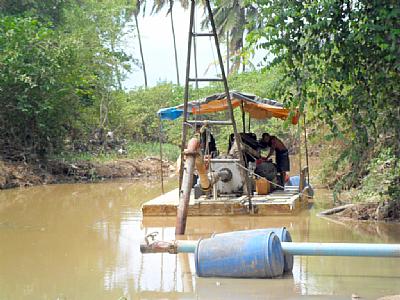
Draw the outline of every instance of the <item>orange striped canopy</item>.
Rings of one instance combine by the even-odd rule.
[[[254,95],[238,92],[231,92],[230,96],[233,108],[236,108],[243,104],[243,108],[253,119],[265,119],[274,117],[285,120],[289,117],[291,117],[291,124],[297,124],[299,119],[299,113],[296,109],[291,115],[290,109],[284,108],[282,104],[276,101],[268,99],[264,99]],[[188,112],[194,114],[207,114],[224,111],[228,109],[228,104],[226,96],[226,93],[218,93],[199,100],[188,102]],[[160,110],[158,113],[161,118],[168,119],[174,119],[180,116],[183,112],[183,104],[175,107]],[[172,112],[176,114],[171,118]]]

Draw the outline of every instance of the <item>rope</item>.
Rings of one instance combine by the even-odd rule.
[[[254,175],[259,178],[265,180],[271,184],[272,184],[278,187],[283,188],[284,191],[284,186],[282,186],[267,179],[266,178],[259,175],[255,173],[251,170],[237,163],[234,163],[241,168],[242,168],[248,172],[250,173],[248,174]],[[299,192],[299,195],[308,197],[309,198],[314,198],[301,192]]]
[[[248,172],[250,173],[248,174],[254,175],[259,178],[267,181],[272,184],[285,190],[285,187],[281,185],[271,181],[266,178],[259,175],[255,173],[251,170],[237,163],[236,164],[236,165],[242,168]],[[312,199],[314,197],[308,196],[310,195],[306,195],[303,193],[299,192],[299,195],[304,196],[305,196]]]
[[[284,186],[282,186],[265,178],[266,177],[263,177],[255,173],[251,170],[237,163],[235,163],[236,165],[245,170],[246,170],[249,174],[254,175],[259,178],[262,179],[263,179],[272,184],[276,186],[284,189]]]

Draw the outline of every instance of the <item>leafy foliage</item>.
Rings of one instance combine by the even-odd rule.
[[[24,0],[2,0],[0,3],[0,12],[7,15],[18,15],[25,14],[39,19],[43,21],[50,21],[54,24],[59,24],[62,20],[62,10],[72,3],[73,3],[73,0],[32,0],[28,1]]]
[[[104,1],[100,3],[88,0],[83,2],[68,2],[68,6],[57,6],[60,17],[57,26],[30,16],[35,10],[35,0],[24,6],[2,12],[21,16],[0,16],[0,104],[3,108],[0,112],[0,151],[5,158],[27,159],[30,155],[41,156],[58,151],[64,147],[65,141],[89,136],[96,127],[105,128],[108,124],[108,112],[110,108],[112,90],[118,88],[122,73],[130,59],[119,47],[123,33],[122,29],[128,16],[123,15],[124,1]],[[105,14],[106,8],[113,8]]]
[[[89,87],[85,84],[86,74],[76,62],[77,51],[74,44],[65,44],[50,27],[52,25],[43,25],[37,20],[31,18],[9,17],[2,17],[0,21],[0,62],[0,85],[1,93],[0,104],[3,108],[0,113],[1,143],[2,147],[10,145],[18,149],[25,149],[40,154],[45,152],[47,148],[59,146],[71,122],[82,99],[75,93],[78,87],[83,90]],[[8,151],[4,147],[2,151]]]
[[[246,31],[246,27],[250,27],[251,25],[250,21],[255,17],[256,9],[251,3],[240,0],[216,0],[211,2],[214,4],[212,9],[215,23],[221,41],[225,41],[228,45],[229,51],[233,53],[233,64],[228,73],[235,73],[239,71],[240,64],[242,63],[243,70],[245,69],[245,65],[249,62],[246,56],[242,52],[244,44],[244,39]],[[202,22],[202,27],[204,28],[208,26],[208,13],[207,11],[206,16]]]
[[[373,200],[384,201],[388,199],[388,196],[397,196],[393,198],[399,199],[400,193],[398,185],[400,178],[400,165],[396,161],[397,159],[390,147],[379,153],[376,157],[371,160],[367,168],[368,173],[362,180],[362,187],[357,199],[373,201]]]
[[[383,148],[392,147],[398,161],[400,148],[399,143],[400,136],[399,83],[400,34],[399,25],[400,5],[398,1],[339,1],[335,0],[321,1],[291,1],[277,0],[268,2],[257,0],[249,2],[256,6],[258,10],[257,18],[251,26],[260,28],[250,33],[248,39],[251,44],[267,50],[268,55],[274,55],[273,65],[283,65],[285,75],[291,87],[282,93],[281,97],[288,100],[289,104],[294,107],[299,106],[301,110],[307,109],[315,114],[315,117],[329,124],[333,135],[345,141],[346,145],[338,160],[349,159],[351,168],[338,184],[339,189],[357,185],[366,171],[366,163]]]

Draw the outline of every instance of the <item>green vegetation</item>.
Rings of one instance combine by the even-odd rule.
[[[390,200],[390,198],[394,198],[399,199],[400,195],[398,185],[398,177],[400,173],[400,165],[398,162],[398,157],[395,156],[391,148],[387,148],[379,153],[377,156],[370,161],[367,167],[368,173],[362,180],[360,192],[356,199],[363,201],[367,200],[370,201],[381,201]]]
[[[6,0],[0,16],[0,104],[2,108],[0,112],[0,152],[4,158],[25,159],[32,157],[41,157],[61,151],[64,147],[66,138],[74,140],[88,135],[96,128],[107,127],[109,106],[112,101],[111,94],[120,81],[121,72],[126,68],[127,56],[118,49],[124,23],[120,20],[124,7],[115,1],[104,1],[99,4],[95,1],[87,1],[79,2],[70,1],[58,6],[51,6],[51,1],[47,1],[45,6],[41,1],[32,1],[28,3],[18,1],[11,6]],[[53,7],[55,11],[47,14],[46,7]]]
[[[318,123],[327,123],[330,127],[330,132],[325,138],[339,140],[343,144],[332,171],[337,171],[342,162],[348,162],[335,186],[337,192],[365,183],[362,179],[365,175],[373,176],[372,167],[389,148],[393,158],[390,169],[396,175],[386,177],[390,181],[388,195],[394,199],[398,199],[400,174],[395,172],[398,168],[400,149],[400,135],[399,84],[400,80],[399,63],[400,54],[399,49],[400,34],[399,27],[400,5],[398,1],[343,1],[331,0],[327,1],[295,2],[276,0],[268,2],[255,0],[248,2],[257,7],[259,13],[254,21],[258,29],[249,33],[248,40],[252,46],[258,45],[274,56],[273,65],[281,65],[290,85],[280,96],[288,105],[309,111],[309,118]]]
[[[116,150],[100,151],[95,153],[87,152],[62,152],[52,158],[62,160],[69,162],[86,161],[106,162],[118,159],[137,159],[149,157],[160,157],[160,144],[155,142],[144,143],[136,142],[131,142],[126,145],[124,153],[120,153]],[[180,151],[178,146],[172,144],[164,143],[162,145],[163,159],[171,161],[176,161],[179,155]]]
[[[400,191],[400,110],[399,106],[400,58],[400,33],[399,29],[400,5],[397,1],[320,1],[248,0],[244,1],[212,1],[217,23],[222,39],[228,39],[230,51],[233,56],[227,58],[232,65],[229,81],[230,89],[252,93],[283,102],[289,107],[306,111],[311,146],[319,147],[325,165],[321,172],[323,179],[334,188],[336,194],[345,189],[359,188],[359,198],[399,199]],[[133,158],[159,154],[158,144],[160,123],[156,115],[157,109],[182,103],[183,87],[169,83],[163,83],[151,88],[144,87],[128,92],[122,90],[122,80],[133,65],[141,67],[146,75],[144,60],[146,53],[141,53],[141,59],[128,56],[122,46],[123,37],[130,32],[139,35],[137,16],[145,9],[146,1],[105,0],[31,1],[5,1],[0,2],[0,154],[3,159],[26,160],[49,157],[62,157],[70,160],[81,159],[105,160],[118,158],[118,151],[127,152],[124,157]],[[267,123],[252,121],[252,131],[258,134],[267,130],[292,144],[298,128],[270,119]],[[173,160],[177,155],[175,151],[180,142],[180,121],[161,123],[165,157]],[[265,67],[261,70],[238,74],[238,70],[249,64],[248,59],[256,48],[265,54]],[[216,84],[190,92],[191,99],[197,99],[223,90],[222,86]],[[153,14],[168,6],[173,31],[173,1],[154,1]],[[218,143],[226,144],[230,129],[219,128],[215,131]],[[237,122],[241,131],[241,114],[236,110]],[[185,8],[188,1],[179,1]],[[112,131],[111,141],[106,135]]]

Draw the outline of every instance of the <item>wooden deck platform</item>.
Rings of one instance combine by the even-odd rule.
[[[253,209],[251,214],[263,216],[270,215],[294,215],[307,206],[307,197],[300,195],[297,188],[288,188],[284,190],[275,191],[267,195],[254,195],[252,199]],[[244,202],[246,198],[245,196],[239,197],[218,197],[217,201],[213,199],[208,199],[204,196],[194,200],[193,193],[189,205],[188,216],[213,216],[246,215],[250,214],[248,208],[248,204]],[[167,193],[149,201],[143,205],[142,210],[143,216],[176,216],[178,201],[179,203],[179,190],[175,189]]]

